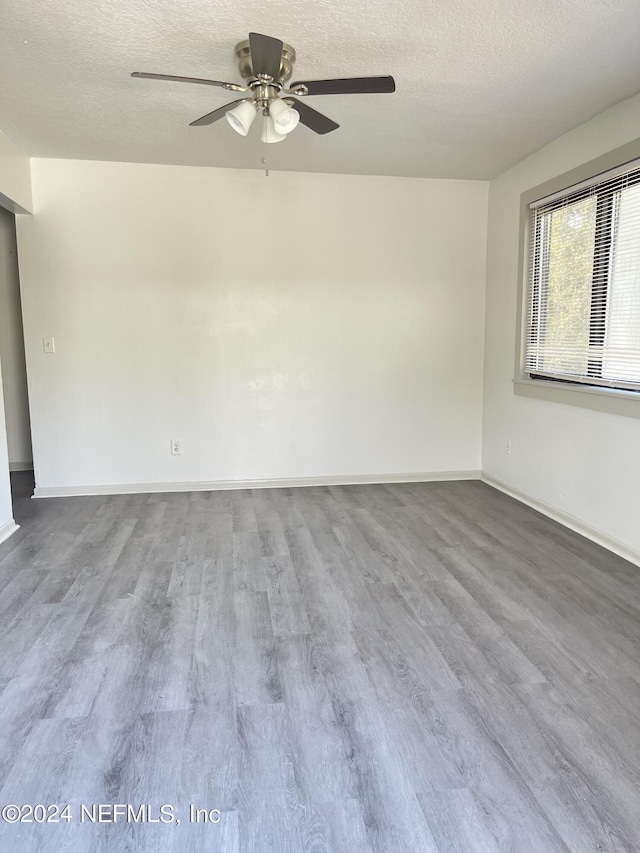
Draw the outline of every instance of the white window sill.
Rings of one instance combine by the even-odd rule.
[[[640,418],[640,393],[625,390],[576,385],[524,378],[515,378],[514,383],[514,393],[521,396],[585,408],[630,417]]]

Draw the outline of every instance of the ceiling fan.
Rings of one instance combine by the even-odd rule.
[[[262,141],[268,143],[282,142],[299,122],[319,134],[325,134],[337,129],[339,124],[297,99],[306,96],[333,94],[388,93],[395,92],[395,82],[392,76],[380,76],[295,82],[285,87],[291,77],[296,56],[294,48],[278,39],[257,33],[249,33],[249,39],[238,44],[234,50],[245,85],[198,78],[140,72],[132,72],[131,77],[201,84],[220,87],[233,92],[250,92],[248,97],[233,101],[190,123],[194,127],[210,125],[225,116],[233,129],[245,137],[259,112],[263,115]]]

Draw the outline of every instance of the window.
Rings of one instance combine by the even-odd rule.
[[[530,207],[530,229],[531,239],[525,350],[525,371],[529,378],[640,391],[640,162],[636,162],[532,203]]]

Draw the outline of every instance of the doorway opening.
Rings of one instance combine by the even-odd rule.
[[[21,504],[33,494],[33,461],[22,313],[17,250],[15,216],[12,212],[0,207],[0,365],[2,380],[2,391],[6,428],[9,467],[14,507],[14,518],[20,524]]]

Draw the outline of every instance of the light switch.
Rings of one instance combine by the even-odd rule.
[[[54,337],[50,336],[48,337],[43,337],[43,352],[50,354],[55,353],[55,341]]]

